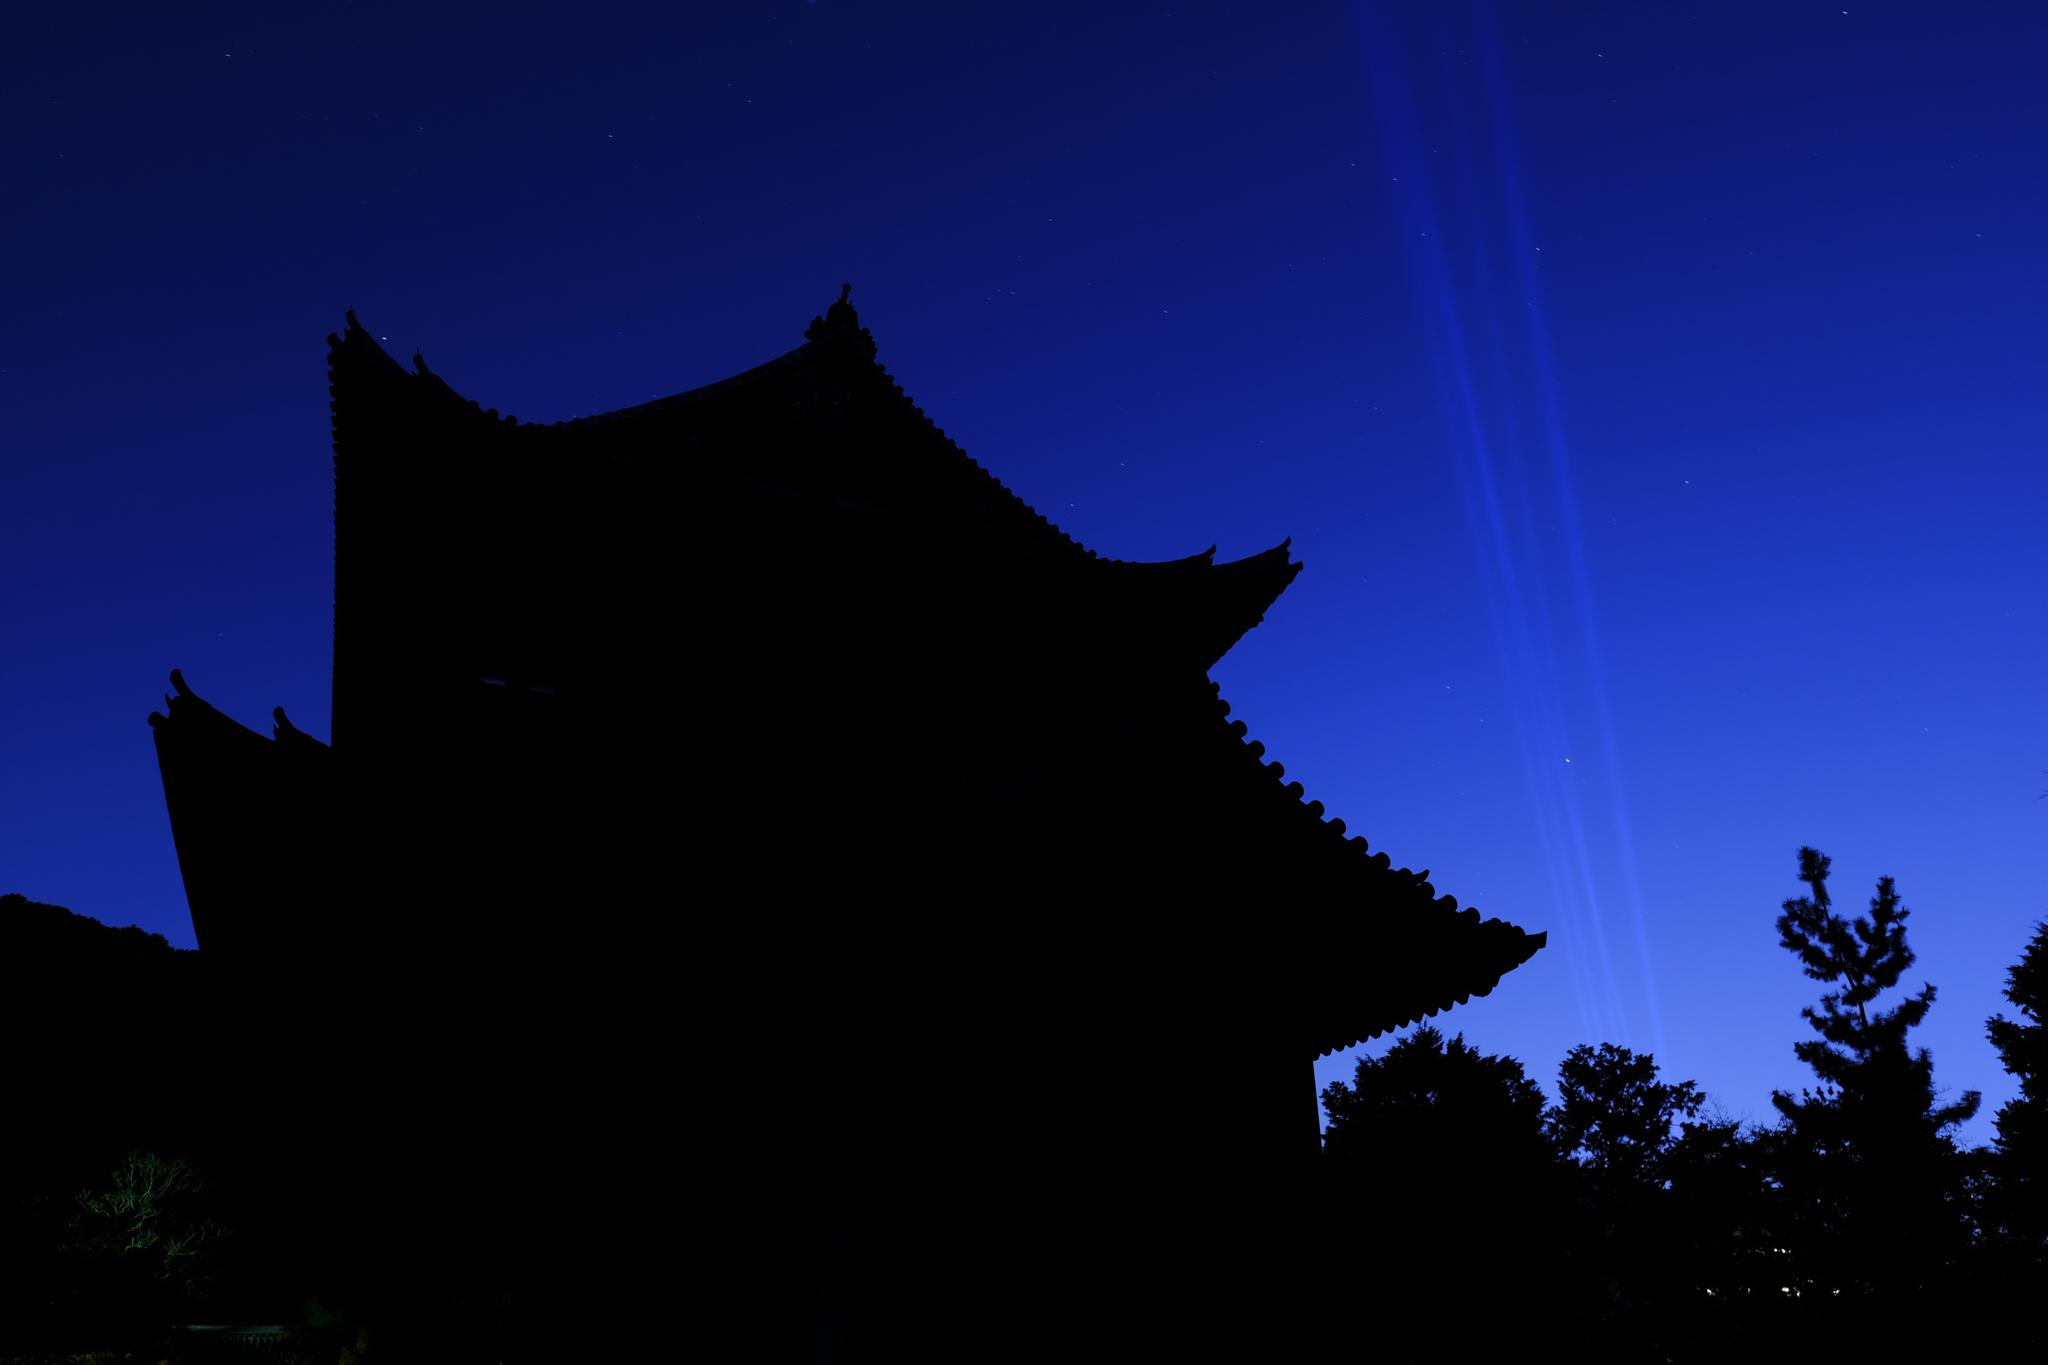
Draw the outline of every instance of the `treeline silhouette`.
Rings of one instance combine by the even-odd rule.
[[[1356,1326],[1344,1334],[1370,1358],[1418,1362],[1545,1356],[1601,1361],[1847,1358],[1897,1359],[1987,1349],[2037,1359],[2048,1344],[2048,1228],[2042,1191],[2048,1177],[2048,926],[2036,928],[2004,991],[2020,1017],[1989,1020],[1990,1037],[2021,1093],[1998,1112],[1993,1147],[1963,1150],[1953,1133],[1979,1106],[1975,1091],[1941,1103],[1929,1053],[1906,1040],[1936,999],[1932,985],[1877,1009],[1915,961],[1893,879],[1881,878],[1866,916],[1835,914],[1826,885],[1830,860],[1809,847],[1798,854],[1809,895],[1785,902],[1778,934],[1811,978],[1833,987],[1803,1014],[1818,1036],[1795,1044],[1818,1083],[1800,1094],[1774,1093],[1775,1123],[1747,1124],[1712,1111],[1695,1083],[1662,1081],[1653,1057],[1610,1044],[1574,1048],[1560,1065],[1554,1106],[1512,1057],[1486,1056],[1429,1026],[1418,1029],[1323,1091],[1332,1309]]]
[[[1829,859],[1802,848],[1798,868],[1809,894],[1784,902],[1779,941],[1826,990],[1804,1014],[1815,1035],[1794,1048],[1816,1077],[1811,1090],[1774,1094],[1775,1121],[1747,1124],[1714,1111],[1696,1083],[1662,1080],[1654,1057],[1611,1044],[1573,1048],[1560,1065],[1554,1104],[1516,1062],[1422,1026],[1322,1093],[1328,1119],[1311,1239],[1319,1253],[1301,1305],[1326,1320],[1330,1357],[1411,1362],[1544,1357],[1623,1362],[1864,1356],[1881,1360],[1992,1347],[2024,1359],[2048,1346],[2040,1309],[2048,1281],[2048,926],[2037,927],[2005,985],[2017,1017],[1989,1020],[1989,1033],[2020,1094],[1997,1112],[1994,1146],[1964,1150],[1953,1133],[1979,1106],[1974,1092],[1944,1104],[1927,1053],[1907,1040],[1936,1000],[1932,985],[1906,994],[1908,912],[1890,878],[1880,879],[1866,915],[1838,915],[1828,891]],[[348,1192],[327,1175],[266,1156],[261,1115],[239,1113],[225,1085],[200,958],[136,929],[118,929],[15,895],[0,897],[0,980],[8,1005],[5,1250],[0,1358],[55,1359],[88,1348],[153,1360],[203,1358],[165,1330],[178,1320],[289,1322],[285,1358],[331,1365],[364,1359],[374,1333],[351,1304],[351,1277],[377,1258],[377,1229],[352,1225]],[[308,1058],[305,1085],[334,1086]],[[516,1338],[516,1321],[478,1327]]]

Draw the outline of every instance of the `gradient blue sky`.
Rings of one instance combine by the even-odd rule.
[[[726,6],[7,6],[0,15],[0,888],[193,942],[145,719],[177,665],[201,694],[252,725],[277,705],[324,737],[330,660],[332,527],[323,340],[352,306],[397,355],[418,350],[465,395],[532,421],[603,411],[714,381],[791,348],[845,279],[894,376],[974,456],[1084,544],[1122,559],[1251,554],[1290,536],[1307,572],[1215,673],[1238,716],[1335,816],[1466,903],[1552,935],[1552,948],[1440,1024],[1521,1058],[1547,1086],[1570,1045],[1619,1035],[1748,1116],[1809,1079],[1790,1051],[1815,992],[1771,930],[1803,842],[1834,855],[1837,901],[1860,908],[1879,873],[1897,876],[1936,1009],[1921,1033],[1943,1086],[1984,1089],[1989,1110],[2012,1091],[1982,1033],[2005,973],[2048,903],[2048,732],[2042,538],[2048,297],[2048,9],[2035,5],[1511,3],[1496,11],[1501,68],[1599,645],[1589,658],[1570,603],[1538,622],[1559,703],[1535,721],[1489,605],[1388,160],[1385,88],[1371,85],[1357,14],[1341,5],[903,5],[790,0]],[[1466,7],[1383,11],[1381,55],[1409,74],[1425,139],[1459,79],[1483,87]],[[1575,789],[1591,853],[1562,891],[1535,799]],[[1554,488],[1519,503],[1535,562],[1568,549]],[[1604,680],[1621,801],[1604,765],[1562,787],[1550,759],[1601,760],[1594,686]],[[1495,170],[1431,147],[1446,186]]]

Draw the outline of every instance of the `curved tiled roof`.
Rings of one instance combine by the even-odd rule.
[[[958,460],[960,482],[989,504],[1011,532],[1101,563],[1158,571],[1212,566],[1214,548],[1181,560],[1148,563],[1107,558],[1084,546],[1019,497],[947,435],[879,361],[871,332],[859,326],[855,312],[844,299],[811,325],[804,345],[738,374],[679,394],[604,413],[545,423],[526,423],[463,397],[430,370],[422,355],[413,356],[415,373],[409,374],[348,311],[346,335],[329,334],[330,370],[343,358],[412,382],[416,388],[512,431],[546,433],[574,444],[612,450],[644,450],[646,433],[686,423],[710,406],[756,394],[809,368],[836,364],[869,384],[900,420]]]
[[[461,396],[416,356],[409,373],[349,314],[346,335],[331,336],[338,489],[351,477],[344,453],[374,448],[380,421],[400,431],[434,430],[414,447],[427,460],[452,441],[543,466],[556,459],[620,463],[660,482],[681,475],[712,494],[771,505],[788,498],[933,556],[1011,557],[1045,580],[1088,585],[1062,603],[1093,602],[1105,622],[1175,611],[1205,637],[1196,660],[1203,672],[1262,616],[1302,567],[1289,561],[1289,543],[1233,563],[1215,564],[1213,548],[1177,561],[1138,563],[1105,558],[1079,544],[1012,492],[943,432],[877,361],[875,342],[844,297],[809,327],[803,345],[725,380],[613,412],[546,424],[523,423]],[[1246,804],[1298,895],[1286,913],[1304,943],[1302,1025],[1318,1056],[1488,994],[1501,976],[1539,951],[1546,939],[1466,907],[1353,835],[1284,773],[1218,698],[1208,768]],[[1024,763],[973,787],[958,775],[919,784],[920,759],[890,740],[907,790],[965,791],[968,804],[1000,815],[1025,787],[1043,794],[1058,788],[1026,754],[1063,750],[1080,731],[1060,728],[1092,714],[1089,702],[1045,726],[1066,738],[1003,760]]]
[[[1527,932],[1499,918],[1485,918],[1450,895],[1438,896],[1427,872],[1394,867],[1387,852],[1372,852],[1364,836],[1347,835],[1344,820],[1326,816],[1323,802],[1308,798],[1300,781],[1287,781],[1283,764],[1266,761],[1264,744],[1248,738],[1248,726],[1242,720],[1228,723],[1234,764],[1251,773],[1266,805],[1293,830],[1307,857],[1320,864],[1325,900],[1304,908],[1307,932],[1315,944],[1314,984],[1307,994],[1308,1029],[1314,1055],[1323,1056],[1489,994],[1502,977],[1546,946],[1547,934]],[[1228,716],[1230,706],[1218,697],[1218,719]]]
[[[403,369],[349,311],[345,334],[328,336],[339,530],[350,474],[342,466],[381,439],[373,428],[379,421],[417,433],[424,424],[442,428],[427,446],[485,442],[509,455],[605,461],[719,481],[736,496],[780,490],[969,554],[1035,555],[1101,576],[1105,589],[1169,593],[1184,611],[1205,619],[1204,669],[1258,622],[1302,568],[1288,559],[1291,541],[1236,561],[1215,564],[1213,548],[1175,561],[1137,562],[1107,558],[1081,545],[1023,500],[946,435],[876,360],[873,338],[844,299],[813,324],[803,346],[725,380],[629,408],[542,425],[522,421],[459,395],[416,354],[412,373]],[[786,426],[795,439],[763,439]]]

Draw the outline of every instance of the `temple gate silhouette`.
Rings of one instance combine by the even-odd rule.
[[[745,1343],[742,1358],[865,1361],[1095,1353],[1268,1354],[1311,1316],[1312,1058],[1487,993],[1545,940],[1458,904],[1353,835],[1262,755],[1205,675],[1301,572],[1284,545],[1240,561],[1117,562],[1073,543],[967,456],[891,380],[844,292],[792,352],[715,385],[609,414],[539,426],[462,399],[417,356],[407,372],[355,320],[329,342],[337,492],[332,747],[276,716],[268,738],[220,714],[185,685],[151,721],[192,915],[248,1107],[282,1143],[350,1174],[363,1200],[354,1224],[396,1355],[432,1339],[453,1303],[511,1293],[534,1359],[593,1332]]]

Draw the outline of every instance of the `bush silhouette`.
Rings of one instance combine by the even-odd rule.
[[[1528,1315],[1544,1313],[1551,1297],[1561,1173],[1544,1126],[1544,1095],[1514,1058],[1482,1055],[1458,1037],[1446,1044],[1439,1030],[1424,1025],[1378,1058],[1360,1057],[1352,1084],[1332,1083],[1322,1094],[1329,1118],[1324,1156],[1337,1199],[1337,1259],[1346,1271],[1351,1344],[1380,1359],[1481,1360],[1524,1349]]]

